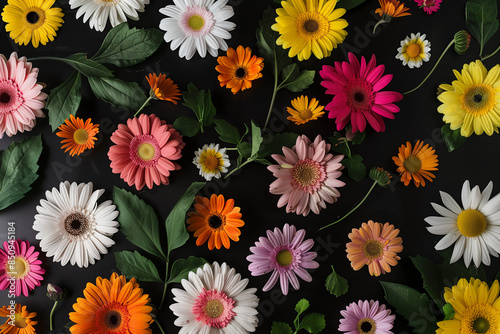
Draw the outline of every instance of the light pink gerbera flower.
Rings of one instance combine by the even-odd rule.
[[[311,210],[318,215],[321,208],[326,208],[326,203],[331,203],[336,202],[341,193],[335,188],[344,186],[346,184],[338,179],[342,174],[343,165],[339,162],[345,157],[341,155],[334,156],[329,152],[331,145],[325,142],[319,134],[312,143],[305,135],[297,136],[296,145],[291,149],[283,146],[284,155],[273,154],[272,156],[278,163],[278,165],[272,165],[267,167],[277,179],[270,186],[270,193],[280,195],[282,195],[278,202],[277,206],[282,207],[286,204],[286,212],[295,212],[296,214],[306,216]]]
[[[391,330],[395,319],[395,315],[391,315],[391,310],[386,308],[385,304],[379,305],[379,301],[367,300],[363,301],[359,300],[358,303],[351,303],[345,310],[339,311],[344,318],[340,320],[339,331],[350,334],[361,334],[365,333],[376,334],[394,334]]]
[[[32,68],[32,64],[24,57],[18,58],[17,52],[13,52],[8,60],[4,55],[0,54],[0,140],[5,133],[10,137],[14,135],[18,132],[30,131],[35,125],[36,121],[36,117],[46,117],[41,109],[45,107],[45,101],[47,94],[41,91],[43,86],[37,82],[38,68]]]
[[[335,62],[335,66],[324,65],[320,73],[323,80],[320,84],[327,89],[325,93],[334,95],[333,99],[324,109],[329,111],[328,117],[335,119],[339,131],[351,123],[353,133],[365,131],[367,121],[376,132],[385,132],[384,118],[394,119],[394,114],[401,110],[393,102],[400,101],[403,97],[401,93],[390,91],[381,91],[393,79],[391,74],[383,75],[385,65],[376,65],[376,58],[373,54],[367,65],[365,58],[361,56],[361,64],[353,53],[348,53],[349,62]]]
[[[185,145],[180,134],[170,125],[156,116],[142,114],[137,118],[132,118],[127,120],[127,125],[119,124],[117,130],[112,134],[111,139],[116,145],[111,146],[108,155],[111,161],[111,166],[113,173],[120,173],[120,177],[130,186],[135,185],[137,190],[141,190],[146,185],[150,190],[153,186],[153,183],[157,185],[163,184],[168,185],[170,172],[182,168],[176,163],[171,161],[181,159],[181,150]]]
[[[3,242],[3,249],[0,249],[0,290],[9,290],[9,294],[13,294],[17,296],[23,295],[28,297],[28,292],[41,285],[40,282],[44,278],[42,276],[46,271],[40,267],[42,261],[38,260],[39,252],[35,252],[35,247],[30,245],[29,241],[13,240]],[[11,289],[15,286],[15,290]],[[12,284],[13,280],[16,283]]]
[[[263,292],[268,291],[275,285],[279,277],[282,293],[287,296],[289,284],[289,282],[296,291],[300,286],[297,276],[307,282],[311,282],[312,278],[306,269],[311,269],[318,268],[319,264],[314,260],[318,253],[309,251],[314,245],[313,239],[308,239],[304,241],[305,233],[304,229],[297,231],[295,227],[285,224],[282,231],[276,227],[274,231],[266,230],[267,237],[260,237],[258,242],[255,243],[255,247],[250,247],[250,251],[254,254],[248,256],[247,260],[251,262],[249,266],[252,276],[258,276],[266,274],[272,271],[271,277],[263,288]]]
[[[440,3],[443,1],[441,0],[413,0],[418,4],[419,8],[423,8],[426,13],[430,15],[431,14],[434,12],[437,12],[440,6]]]

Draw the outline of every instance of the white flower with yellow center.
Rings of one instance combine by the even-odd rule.
[[[219,149],[219,144],[212,143],[208,145],[205,145],[195,153],[195,157],[193,160],[193,162],[197,167],[200,171],[200,175],[204,177],[207,181],[211,181],[213,176],[218,179],[221,177],[221,173],[226,173],[230,164],[229,158],[226,152],[226,148]]]
[[[472,260],[477,268],[481,263],[491,265],[490,255],[497,257],[500,252],[500,194],[490,199],[493,186],[491,181],[482,193],[477,185],[471,190],[470,189],[469,181],[465,181],[462,188],[462,209],[450,195],[444,192],[439,192],[445,207],[434,203],[430,203],[441,217],[432,216],[424,219],[431,226],[427,228],[430,233],[444,236],[435,246],[435,250],[443,250],[455,243],[450,263],[456,262],[463,256],[465,264],[468,268]]]
[[[407,37],[401,41],[401,47],[397,48],[398,53],[395,58],[402,60],[404,66],[408,65],[409,68],[420,67],[423,63],[423,61],[427,62],[430,58],[431,43],[425,39],[426,35],[425,34],[421,35],[418,32],[415,36],[412,32],[411,37]]]

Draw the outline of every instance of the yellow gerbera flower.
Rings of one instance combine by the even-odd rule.
[[[473,132],[478,135],[484,132],[489,136],[498,131],[500,124],[500,65],[496,65],[489,72],[479,59],[475,61],[464,65],[461,73],[456,70],[453,71],[457,79],[450,84],[441,84],[439,87],[445,91],[438,96],[438,100],[443,103],[438,108],[438,112],[444,114],[443,121],[450,124],[452,130],[460,129],[462,136],[469,137]]]
[[[298,125],[304,124],[311,120],[316,120],[324,114],[324,106],[319,105],[318,101],[314,98],[309,101],[308,96],[303,96],[298,97],[291,101],[292,107],[287,107],[287,112],[292,116],[288,116],[287,119],[292,121]]]
[[[343,29],[348,26],[347,20],[339,18],[345,14],[346,10],[342,8],[335,9],[338,0],[287,0],[281,2],[283,8],[276,9],[277,15],[276,22],[271,28],[279,33],[280,37],[276,41],[277,45],[282,45],[284,49],[290,49],[288,54],[290,58],[297,56],[299,61],[310,59],[311,52],[319,59],[330,56],[331,52],[338,44],[342,43],[347,35],[347,32]]]

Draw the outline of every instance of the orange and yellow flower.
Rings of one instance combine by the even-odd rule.
[[[177,104],[176,100],[180,100],[180,91],[176,83],[175,85],[170,78],[166,78],[166,74],[161,74],[158,76],[154,73],[150,74],[146,78],[151,88],[150,93],[150,97],[156,97],[157,99],[169,101]]]
[[[388,22],[388,17],[390,17],[389,20],[393,18],[412,15],[408,12],[409,8],[405,7],[404,3],[400,3],[400,1],[396,0],[379,0],[380,8],[376,9],[375,13],[379,14],[382,18],[384,20]]]
[[[27,307],[19,304],[15,304],[14,311],[15,309],[14,319],[10,318],[11,313],[11,309],[8,309],[7,306],[3,306],[0,310],[0,317],[5,317],[8,319],[4,324],[0,325],[0,334],[37,334],[33,326],[39,322],[32,320],[38,314],[35,312],[28,312]]]
[[[79,155],[87,149],[92,149],[97,138],[95,137],[99,131],[99,124],[94,125],[89,117],[84,123],[83,119],[70,115],[70,120],[66,119],[64,124],[63,124],[57,129],[61,130],[55,134],[59,137],[64,138],[61,142],[61,144],[65,144],[60,148],[65,150],[65,152],[70,151],[70,156]]]
[[[429,171],[437,171],[438,161],[437,156],[434,149],[427,144],[424,146],[422,141],[418,140],[412,151],[412,145],[408,142],[404,145],[400,145],[398,156],[394,156],[392,159],[398,167],[396,171],[400,174],[401,180],[407,187],[413,178],[416,187],[425,186],[425,179],[431,182],[435,175]]]
[[[309,98],[306,96],[301,95],[301,96],[296,98],[291,101],[292,107],[287,107],[287,112],[292,116],[288,116],[287,119],[293,121],[297,125],[305,124],[309,121],[316,120],[324,114],[324,106],[319,105],[319,102],[313,97],[309,102]]]

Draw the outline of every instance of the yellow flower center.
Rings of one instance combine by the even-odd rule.
[[[293,168],[292,176],[295,181],[303,187],[307,187],[315,185],[317,183],[321,176],[319,168],[315,162],[309,159],[305,159],[307,160],[302,160],[295,164]]]
[[[418,56],[421,52],[421,47],[417,44],[415,43],[411,43],[407,48],[406,53],[407,53],[409,57],[414,58]]]
[[[189,27],[194,30],[197,31],[203,28],[205,24],[205,20],[202,17],[198,15],[194,15],[189,18],[188,23]]]
[[[495,308],[490,305],[477,304],[467,308],[463,311],[460,327],[461,327],[461,333],[484,334],[496,334],[500,329],[500,314]]]
[[[300,37],[308,41],[320,39],[327,34],[330,28],[330,24],[327,18],[321,14],[317,12],[305,12],[298,15],[295,23],[297,32]]]
[[[86,144],[88,140],[89,136],[89,134],[87,130],[83,129],[77,129],[73,134],[73,139],[77,144],[82,145]]]
[[[34,30],[40,27],[44,24],[46,16],[45,11],[40,8],[34,7],[29,7],[24,11],[23,16],[25,20],[25,21],[30,28]]]
[[[204,164],[208,170],[214,171],[218,168],[219,164],[219,160],[216,157],[212,156],[207,156],[204,162]]]
[[[457,221],[457,226],[461,234],[467,237],[475,237],[481,235],[485,229],[487,224],[486,218],[484,216],[480,211],[473,209],[463,210],[458,216]]]
[[[23,258],[19,257],[15,257],[14,262],[14,264],[12,265],[8,263],[6,265],[6,271],[11,277],[16,278],[20,278],[24,277],[27,272],[28,267],[29,269],[29,265]]]
[[[417,157],[412,155],[405,159],[404,164],[403,162],[404,167],[408,172],[413,173],[414,173],[420,170],[422,164],[421,160]]]
[[[211,318],[217,318],[222,315],[224,311],[224,307],[222,303],[218,300],[211,300],[206,303],[205,308],[205,314]]]
[[[357,328],[357,330],[359,334],[374,334],[376,331],[376,323],[373,319],[369,318],[363,318],[358,321]]]
[[[366,257],[370,259],[375,259],[379,257],[383,254],[384,249],[384,245],[379,241],[374,239],[371,239],[366,242],[363,246],[363,251]]]
[[[477,84],[470,86],[467,90],[460,98],[461,105],[463,110],[475,117],[484,115],[491,111],[496,105],[496,94],[495,90],[491,85],[483,84]]]
[[[14,326],[18,328],[24,328],[28,325],[24,317],[23,318],[21,313],[16,313],[14,317]],[[16,332],[15,330],[14,332]]]
[[[313,115],[312,111],[309,109],[304,110],[300,111],[300,118],[302,118],[304,120],[309,120]]]
[[[293,256],[291,252],[290,251],[285,249],[286,250],[282,250],[277,253],[276,258],[277,263],[282,267],[285,267],[291,264],[293,260]]]
[[[144,161],[148,161],[152,159],[155,155],[155,150],[153,145],[149,143],[141,143],[137,149],[137,154],[141,160],[142,159]]]

